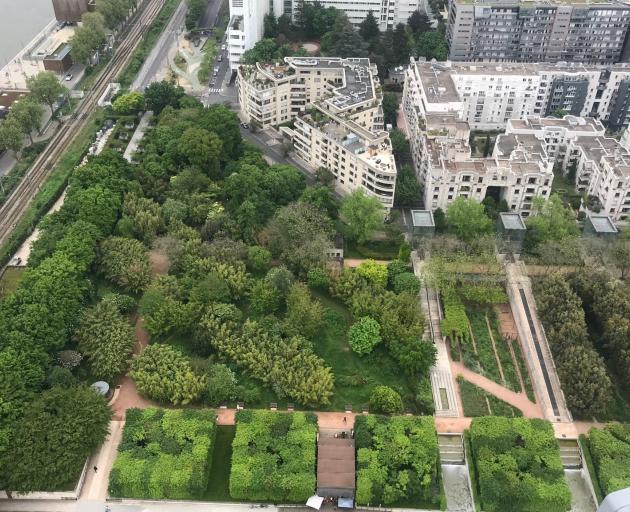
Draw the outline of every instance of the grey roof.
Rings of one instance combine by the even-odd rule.
[[[617,233],[618,231],[614,224],[608,215],[590,215],[589,218],[592,225],[594,229],[597,233]]]
[[[526,227],[519,213],[500,212],[500,218],[504,229],[509,230],[526,230]]]
[[[411,212],[413,224],[414,227],[434,227],[435,225],[432,211],[426,210],[412,210]]]
[[[626,488],[612,493],[606,496],[606,497],[597,510],[597,512],[630,512],[630,488]]]

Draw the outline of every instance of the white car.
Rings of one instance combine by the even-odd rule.
[[[73,75],[70,73],[69,73],[65,75],[64,80],[67,81],[71,81],[73,79]]]
[[[224,51],[226,50],[226,45],[224,44],[221,46],[221,50]]]

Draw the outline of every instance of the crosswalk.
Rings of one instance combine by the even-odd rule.
[[[222,90],[219,88],[210,88],[209,87],[208,92],[213,93],[218,93]]]

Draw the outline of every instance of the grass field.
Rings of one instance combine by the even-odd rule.
[[[460,388],[461,398],[464,410],[465,417],[495,416],[518,417],[522,416],[522,412],[494,396],[487,393],[482,389],[467,381],[458,377],[458,383]],[[491,410],[487,409],[489,404]]]
[[[229,490],[229,481],[231,465],[232,449],[232,442],[235,436],[236,426],[218,426],[217,429],[211,469],[209,477],[208,486],[202,497],[203,501],[231,501]]]
[[[10,294],[16,290],[18,286],[23,274],[26,269],[25,267],[7,267],[5,271],[0,278],[0,298],[4,297]]]

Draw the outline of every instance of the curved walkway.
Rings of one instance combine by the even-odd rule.
[[[451,368],[454,375],[461,375],[466,380],[520,410],[525,418],[544,418],[543,412],[540,406],[531,402],[524,393],[517,393],[508,389],[489,379],[468,369],[460,362],[451,361]]]

